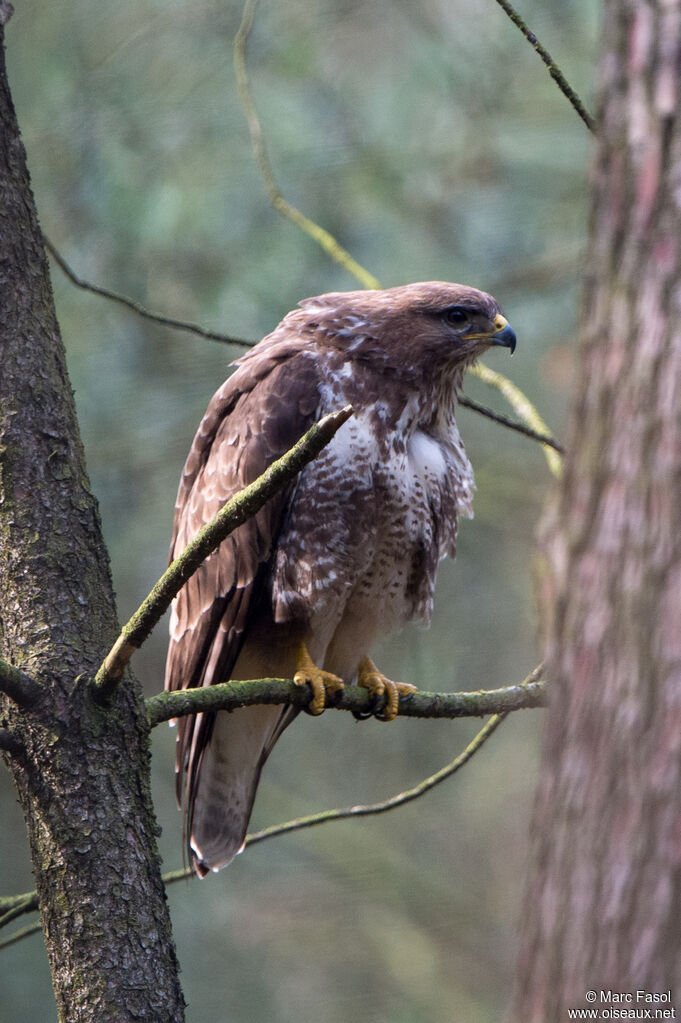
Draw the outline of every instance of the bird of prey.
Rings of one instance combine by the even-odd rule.
[[[179,484],[170,554],[173,559],[233,495],[256,478],[323,415],[351,403],[354,413],[318,457],[250,520],[234,531],[191,577],[173,602],[165,688],[175,690],[233,680],[278,677],[313,686],[312,712],[322,712],[325,692],[354,682],[384,696],[384,718],[395,717],[399,697],[414,688],[385,678],[368,655],[373,641],[412,620],[430,621],[438,561],[455,554],[458,513],[471,514],[473,474],[453,415],[464,369],[492,345],[515,349],[516,338],[493,296],[453,283],[428,282],[387,289],[332,293],[303,300],[272,332],[235,363],[237,369],[214,395],[196,434]],[[242,848],[261,770],[277,739],[297,713],[289,707],[255,706],[179,719],[176,751],[177,795],[184,810],[185,834],[194,868],[201,875],[227,865]]]

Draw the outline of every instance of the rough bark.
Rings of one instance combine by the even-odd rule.
[[[42,242],[4,66],[3,28],[10,7],[0,1],[0,653],[43,685],[43,698],[23,710],[7,698],[1,700],[0,724],[23,753],[9,756],[26,820],[60,1021],[181,1021],[183,1004],[154,835],[155,826],[148,785],[148,729],[138,686],[128,677],[110,711],[96,705],[84,680],[93,675],[118,632],[107,555],[102,543],[97,507],[89,488]]]
[[[601,990],[633,994],[629,1009],[643,1006],[636,991],[681,993],[680,917],[681,911],[681,204],[681,5],[680,1],[607,0],[603,35],[599,140],[594,169],[590,246],[568,459],[560,491],[545,521],[542,602],[545,613],[547,672],[551,687],[540,785],[536,804],[514,1018],[525,1023],[563,1023],[569,1008],[584,1008],[586,990],[593,989],[601,1009]]]

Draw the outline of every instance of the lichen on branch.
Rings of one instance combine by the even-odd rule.
[[[146,700],[147,715],[151,728],[163,721],[196,713],[210,713],[259,704],[285,704],[304,709],[311,700],[311,689],[295,685],[292,680],[274,679],[260,679],[222,683],[205,687],[158,694]],[[398,715],[403,717],[418,718],[449,718],[472,717],[546,706],[546,683],[533,673],[523,683],[493,690],[447,693],[417,692],[400,699]],[[380,712],[383,706],[365,689],[358,686],[347,686],[328,700],[327,707],[364,715]]]

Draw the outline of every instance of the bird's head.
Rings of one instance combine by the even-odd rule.
[[[491,346],[500,346],[515,351],[516,337],[493,296],[473,288],[445,282],[425,282],[382,290],[332,293],[305,300],[301,303],[317,336],[323,337],[323,343],[342,350],[348,359],[394,367],[412,377],[461,371]]]

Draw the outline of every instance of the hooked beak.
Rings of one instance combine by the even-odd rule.
[[[491,339],[491,344],[509,348],[512,355],[516,347],[516,335],[503,315],[497,314],[494,323],[496,330]]]

